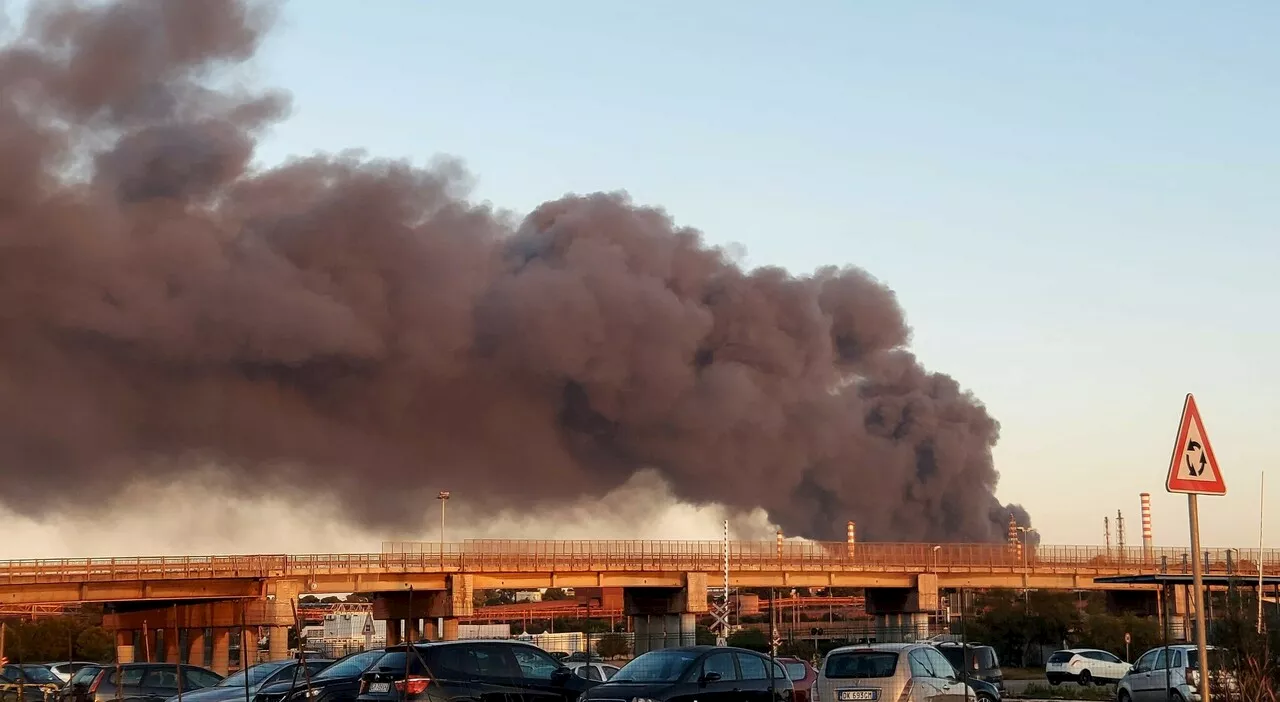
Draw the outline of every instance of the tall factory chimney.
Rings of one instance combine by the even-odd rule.
[[[1154,555],[1150,499],[1150,494],[1144,492],[1140,494],[1141,508],[1142,536],[1143,556],[1145,562],[1152,562]]]
[[[848,521],[847,526],[847,546],[848,556],[851,560],[854,556],[856,540],[856,529],[854,521]]]
[[[784,546],[784,535],[782,530],[778,530],[776,533],[777,549],[777,556],[780,562],[783,558]]]

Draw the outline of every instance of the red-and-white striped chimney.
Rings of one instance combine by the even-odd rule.
[[[856,529],[854,521],[847,521],[847,551],[850,558],[854,556],[856,540]]]

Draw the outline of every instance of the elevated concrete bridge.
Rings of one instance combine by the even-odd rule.
[[[708,591],[723,582],[725,544],[715,541],[573,541],[475,540],[452,544],[421,542],[383,544],[383,553],[92,558],[0,561],[0,606],[101,602],[114,604],[105,625],[118,631],[122,647],[135,640],[138,629],[200,632],[184,646],[180,632],[163,645],[166,657],[195,660],[195,648],[205,651],[204,635],[212,629],[214,666],[226,650],[225,633],[234,628],[269,629],[271,657],[282,657],[287,650],[287,629],[293,625],[295,598],[306,592],[358,592],[372,595],[374,617],[388,621],[388,640],[456,637],[458,619],[474,616],[473,595],[476,590],[563,587],[622,590],[624,611],[639,635],[649,626],[692,640],[695,616],[709,612]],[[1036,546],[1025,549],[1012,544],[910,544],[906,543],[730,542],[728,558],[730,587],[828,587],[865,589],[867,612],[897,625],[938,611],[940,590],[1015,588],[1155,592],[1154,585],[1097,583],[1095,577],[1189,572],[1187,549]],[[1267,574],[1280,575],[1280,550],[1210,549],[1206,553],[1207,573],[1256,575],[1259,563]]]

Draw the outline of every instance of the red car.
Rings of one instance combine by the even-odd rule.
[[[775,660],[782,665],[793,685],[794,691],[793,702],[811,702],[811,691],[817,679],[816,670],[805,660],[792,657],[779,657]]]

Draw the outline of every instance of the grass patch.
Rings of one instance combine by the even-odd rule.
[[[1033,683],[1027,686],[1017,697],[1023,698],[1077,700],[1104,701],[1115,699],[1115,690],[1113,686],[1095,686],[1083,687],[1076,685],[1067,685],[1053,686]]]

